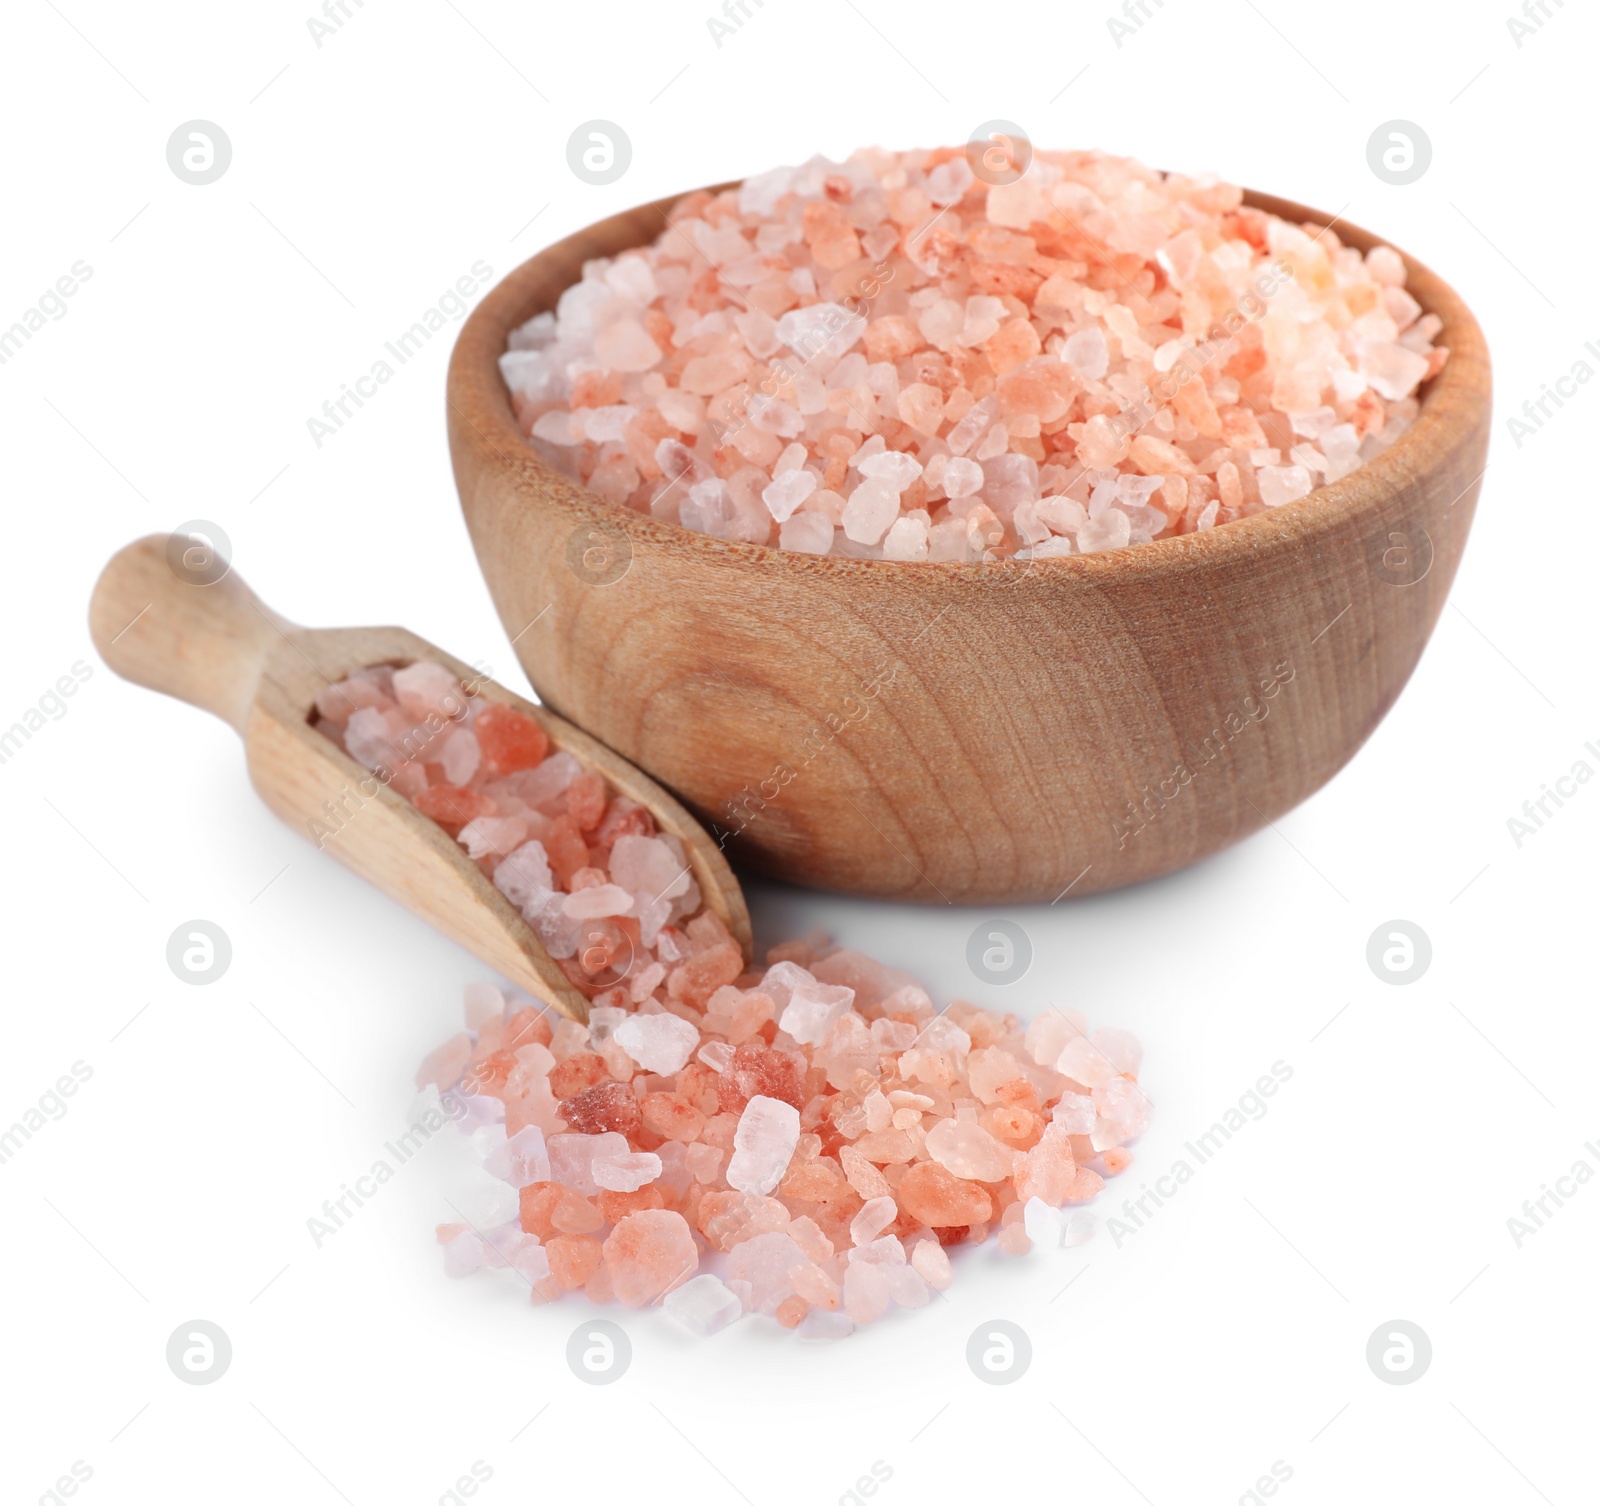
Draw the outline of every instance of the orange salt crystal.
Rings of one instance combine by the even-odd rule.
[[[581,1236],[556,1236],[545,1241],[544,1247],[549,1260],[551,1276],[563,1290],[574,1290],[586,1284],[602,1260],[602,1245],[596,1238]]]
[[[594,1052],[577,1052],[558,1064],[549,1074],[550,1090],[560,1099],[569,1100],[584,1092],[610,1080],[610,1074],[604,1058]]]
[[[477,790],[444,784],[436,784],[423,789],[412,798],[416,808],[447,831],[452,836],[456,836],[466,824],[480,817],[493,814],[495,807],[493,800]]]
[[[536,721],[504,703],[489,701],[472,724],[479,744],[485,769],[491,774],[505,775],[516,771],[535,768],[544,760],[549,748],[548,737]]]
[[[896,1195],[900,1206],[913,1217],[935,1229],[956,1227],[986,1222],[992,1216],[993,1206],[988,1192],[981,1184],[956,1177],[936,1162],[926,1161],[911,1165],[900,1182]]]

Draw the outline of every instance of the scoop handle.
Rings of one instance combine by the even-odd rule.
[[[121,677],[204,708],[226,721],[243,735],[269,649],[295,626],[269,610],[201,535],[155,534],[126,545],[106,564],[93,591],[89,612],[92,639],[103,660]]]

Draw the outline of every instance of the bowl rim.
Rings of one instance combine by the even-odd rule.
[[[1205,530],[1088,554],[987,561],[895,561],[800,553],[772,545],[727,540],[605,501],[543,459],[520,431],[498,363],[509,331],[555,305],[540,289],[549,272],[573,261],[579,242],[598,235],[618,240],[612,252],[593,249],[574,264],[652,241],[649,212],[662,218],[685,196],[737,187],[740,179],[649,200],[580,228],[545,247],[507,273],[470,313],[456,339],[446,380],[447,420],[460,489],[463,445],[474,446],[483,463],[497,465],[523,502],[562,506],[576,523],[622,530],[635,552],[643,544],[711,565],[733,562],[751,568],[884,579],[898,571],[935,572],[950,580],[1016,585],[1037,575],[1060,582],[1102,583],[1110,576],[1142,578],[1235,564],[1264,551],[1303,543],[1381,511],[1385,503],[1420,476],[1449,472],[1450,462],[1489,419],[1491,383],[1488,351],[1481,329],[1465,302],[1443,278],[1391,241],[1345,219],[1278,196],[1244,188],[1244,204],[1307,227],[1338,228],[1339,241],[1362,250],[1387,245],[1403,258],[1407,289],[1423,308],[1444,320],[1439,339],[1451,352],[1443,370],[1425,384],[1418,416],[1401,437],[1371,462],[1291,503]],[[1486,465],[1446,505],[1451,508],[1481,480]],[[648,232],[643,237],[626,234],[638,223]]]

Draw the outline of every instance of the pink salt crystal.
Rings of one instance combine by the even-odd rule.
[[[948,496],[957,499],[974,495],[980,491],[984,481],[984,472],[976,462],[961,456],[953,456],[943,469],[943,485]]]
[[[771,1314],[782,1301],[794,1294],[793,1272],[807,1263],[807,1257],[789,1234],[781,1230],[769,1230],[754,1235],[734,1245],[728,1256],[728,1278],[730,1287],[737,1291],[742,1287],[748,1295],[745,1305],[753,1310]]]
[[[742,1111],[734,1138],[734,1152],[725,1174],[730,1185],[748,1194],[765,1194],[777,1186],[789,1164],[799,1139],[800,1114],[791,1104],[758,1093],[749,1099]]]
[[[394,693],[402,708],[412,717],[419,720],[431,713],[446,717],[458,716],[466,705],[466,698],[456,677],[447,667],[427,661],[421,661],[394,671],[392,682]]]
[[[1148,1098],[1134,1081],[1125,1077],[1115,1077],[1095,1088],[1093,1096],[1097,1119],[1092,1135],[1093,1148],[1100,1152],[1141,1135],[1148,1124],[1150,1107]]]
[[[986,1182],[997,1182],[1010,1175],[1016,1152],[1003,1145],[979,1125],[951,1119],[941,1119],[928,1132],[926,1140],[927,1155],[960,1178]]]
[[[633,909],[634,901],[628,891],[613,883],[603,883],[568,895],[563,903],[564,913],[575,919],[596,919],[626,914]]]
[[[1127,1031],[1109,1027],[1102,1027],[1094,1031],[1091,1037],[1092,1043],[1117,1073],[1136,1074],[1142,1062],[1142,1047],[1136,1036]]]
[[[690,1227],[681,1214],[668,1209],[647,1209],[629,1213],[618,1222],[604,1241],[603,1257],[617,1299],[626,1307],[637,1308],[656,1301],[696,1272],[699,1256]]]
[[[851,1262],[845,1272],[842,1290],[843,1312],[856,1324],[869,1323],[882,1318],[887,1311],[891,1300],[888,1280],[882,1268],[869,1262]]]
[[[925,1238],[918,1241],[911,1249],[910,1264],[933,1290],[946,1290],[951,1284],[953,1277],[948,1255],[937,1239]]]
[[[1012,1255],[1025,1255],[1033,1248],[1033,1243],[1022,1223],[1018,1222],[1001,1228],[998,1240],[1002,1252]]]
[[[605,365],[615,370],[626,372],[640,372],[648,370],[659,362],[662,356],[661,350],[636,320],[623,318],[597,333],[595,344],[596,357]]]
[[[865,1202],[850,1224],[851,1242],[858,1247],[875,1240],[893,1224],[899,1213],[898,1207],[893,1198],[886,1195],[872,1198]]]
[[[644,1070],[665,1076],[680,1072],[700,1044],[700,1035],[695,1026],[672,1013],[632,1014],[615,1029],[614,1039]]]
[[[696,1182],[707,1184],[715,1180],[722,1170],[724,1153],[715,1146],[696,1143],[686,1147],[686,1164],[691,1175]]]
[[[1037,1143],[1019,1158],[1014,1179],[1018,1197],[1024,1200],[1037,1197],[1052,1207],[1058,1207],[1072,1195],[1077,1173],[1068,1135],[1059,1123],[1050,1123]]]
[[[1082,1085],[1092,1088],[1116,1075],[1117,1069],[1108,1057],[1086,1035],[1078,1034],[1073,1037],[1064,1048],[1056,1063],[1056,1071]]]

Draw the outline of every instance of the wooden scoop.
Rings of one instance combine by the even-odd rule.
[[[577,1020],[585,1020],[589,1006],[528,924],[451,837],[401,795],[378,781],[312,725],[318,691],[364,666],[432,661],[445,665],[480,696],[506,703],[540,723],[551,743],[601,773],[615,788],[650,811],[660,829],[681,839],[703,897],[751,958],[751,925],[742,893],[720,850],[690,813],[659,784],[570,723],[508,691],[423,639],[400,628],[308,629],[276,615],[231,571],[205,584],[222,567],[186,538],[155,534],[128,545],[110,560],[95,587],[89,612],[93,641],[107,665],[126,679],[192,703],[228,721],[244,739],[248,768],[258,791],[274,812],[424,920],[480,957],[514,983]]]

